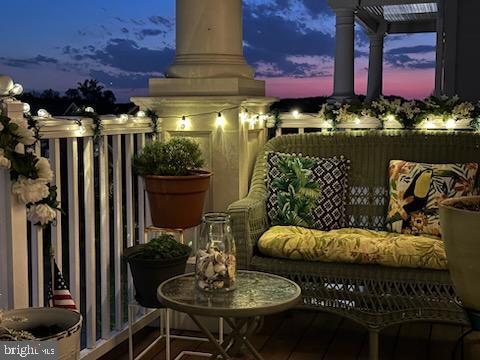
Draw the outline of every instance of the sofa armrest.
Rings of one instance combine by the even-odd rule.
[[[231,217],[232,230],[237,250],[237,264],[238,268],[245,269],[249,268],[254,249],[259,238],[268,228],[268,222],[266,210],[266,200],[263,195],[255,194],[250,194],[245,198],[237,201],[231,204],[228,208],[228,212]]]

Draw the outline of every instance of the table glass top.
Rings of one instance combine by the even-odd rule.
[[[170,279],[160,285],[158,292],[159,296],[167,302],[172,302],[178,305],[184,305],[187,307],[197,307],[215,309],[229,309],[233,310],[266,308],[278,306],[298,300],[301,292],[299,286],[287,279],[274,275],[265,273],[248,271],[238,271],[236,282],[236,289],[229,292],[215,293],[207,292],[200,290],[195,287],[195,278],[194,274],[188,274]]]

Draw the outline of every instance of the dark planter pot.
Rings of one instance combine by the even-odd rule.
[[[55,358],[59,360],[75,360],[80,359],[80,338],[82,322],[82,318],[81,314],[75,311],[59,308],[29,308],[25,309],[19,309],[7,311],[3,313],[3,319],[1,325],[8,328],[16,330],[22,330],[30,332],[40,341],[57,341],[58,351]]]
[[[471,310],[480,311],[480,288],[478,285],[478,279],[480,279],[480,211],[473,211],[454,207],[458,204],[476,204],[480,203],[480,196],[466,197],[454,198],[443,201],[440,205],[440,222],[449,266],[449,270],[456,293],[460,298],[464,307]]]
[[[186,255],[171,259],[158,259],[152,260],[133,257],[131,256],[141,250],[144,244],[127,248],[124,252],[124,256],[130,267],[136,292],[135,297],[138,303],[142,306],[148,308],[160,308],[164,306],[157,300],[157,288],[162,282],[178,275],[185,273],[186,265],[187,260],[190,254],[190,248],[184,244]]]
[[[196,170],[192,175],[184,176],[160,176],[148,175],[144,177],[145,181],[145,188],[148,194],[153,225],[160,228],[183,229],[193,227],[200,224],[204,207],[205,195],[209,187],[211,172]]]

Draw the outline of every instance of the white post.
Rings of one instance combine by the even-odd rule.
[[[0,173],[0,212],[1,225],[0,228],[0,308],[25,308],[29,306],[28,259],[27,230],[26,210],[25,205],[18,202],[16,198],[11,195],[11,184],[9,172],[2,169]],[[0,104],[1,108],[3,114],[11,118],[23,117],[23,103],[16,101],[5,101]]]
[[[369,35],[370,45],[368,75],[367,98],[369,100],[375,99],[381,96],[382,92],[383,78],[383,57],[384,39],[384,35],[383,31],[378,33],[372,34]]]
[[[355,97],[354,90],[354,6],[333,8],[336,15],[336,43],[334,69],[334,88],[332,98],[332,100],[337,101],[351,100]]]
[[[242,26],[242,0],[176,0],[176,56],[174,64],[167,69],[166,76],[176,78],[199,78],[228,77],[253,78],[254,71],[246,62],[243,55]]]

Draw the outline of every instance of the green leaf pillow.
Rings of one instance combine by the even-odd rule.
[[[267,208],[268,217],[272,225],[291,225],[322,230],[329,230],[344,227],[346,222],[345,207],[348,183],[348,176],[349,162],[342,157],[326,158],[305,157],[301,155],[270,152],[267,155],[267,189],[268,193]]]

